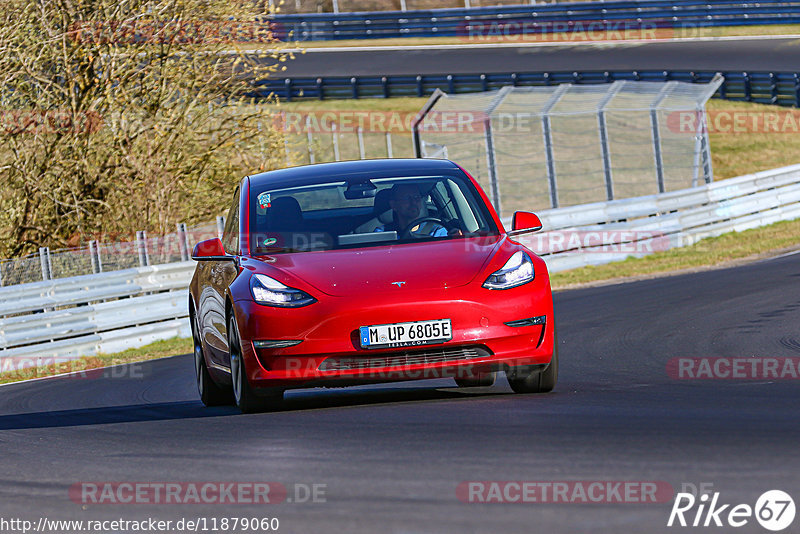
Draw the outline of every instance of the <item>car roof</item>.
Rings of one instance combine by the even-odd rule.
[[[265,189],[272,186],[288,187],[310,185],[315,183],[342,180],[359,177],[370,178],[385,178],[398,176],[422,176],[440,173],[447,173],[460,172],[458,166],[449,160],[435,159],[406,159],[379,159],[348,161],[307,165],[275,170],[249,176],[251,187],[258,189]]]

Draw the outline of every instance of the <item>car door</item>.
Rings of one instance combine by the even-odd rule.
[[[226,369],[230,366],[225,307],[225,297],[227,289],[236,277],[238,273],[238,261],[199,261],[201,279],[205,282],[201,287],[201,293],[200,298],[201,306],[199,311],[201,334],[208,350],[212,366]],[[240,230],[239,226],[240,194],[240,188],[237,186],[226,220],[222,241],[226,253],[238,257],[240,253],[239,246]]]

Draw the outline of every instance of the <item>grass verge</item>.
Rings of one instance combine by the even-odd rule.
[[[43,358],[40,365],[23,369],[12,368],[18,363],[23,364],[9,359],[0,360],[2,367],[0,374],[0,384],[15,382],[70,373],[83,373],[93,370],[116,365],[132,363],[183,354],[192,353],[192,343],[191,338],[173,338],[166,340],[158,341],[142,347],[129,349],[118,353],[89,356],[71,360],[56,358]],[[28,359],[38,361],[35,356]],[[87,377],[95,375],[87,373]],[[78,374],[78,378],[85,375]]]
[[[652,277],[663,274],[721,266],[727,266],[776,255],[782,252],[800,248],[800,220],[779,222],[765,227],[738,232],[731,232],[718,237],[701,240],[694,245],[657,252],[642,258],[629,258],[624,261],[595,266],[590,266],[551,274],[551,284],[554,289],[564,290],[602,281],[623,281],[630,278],[643,277]]]

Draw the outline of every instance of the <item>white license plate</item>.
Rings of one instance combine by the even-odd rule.
[[[445,342],[452,339],[451,319],[446,319],[366,326],[360,327],[360,347],[370,349],[426,345]]]

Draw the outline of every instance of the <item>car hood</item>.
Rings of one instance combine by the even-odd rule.
[[[344,296],[387,293],[400,290],[424,290],[457,287],[469,284],[482,270],[502,240],[501,235],[441,241],[375,247],[286,254],[279,254],[262,259],[269,267],[260,271],[269,275],[271,269],[278,269],[289,276],[298,278],[322,292],[332,296]]]

